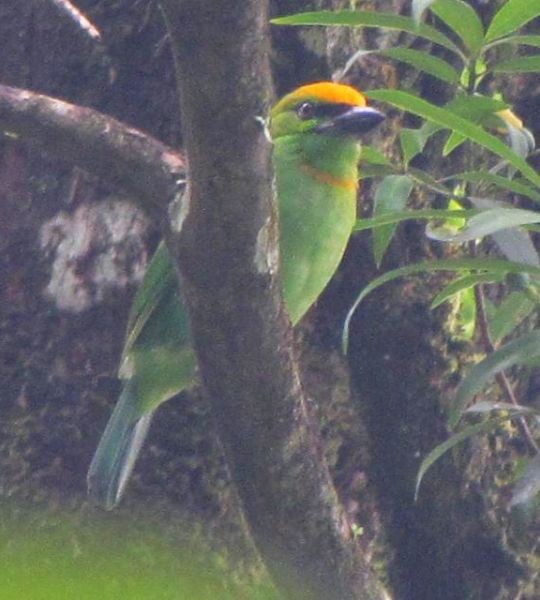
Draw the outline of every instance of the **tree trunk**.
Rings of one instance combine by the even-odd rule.
[[[208,393],[233,475],[256,544],[278,587],[290,598],[322,599],[383,598],[372,575],[360,554],[333,485],[320,445],[318,427],[310,419],[294,354],[290,324],[282,307],[277,269],[277,228],[272,196],[270,155],[271,147],[257,118],[268,113],[271,93],[268,53],[266,4],[260,0],[171,2],[164,2],[178,67],[184,136],[189,163],[188,209],[175,247],[190,310],[193,336],[202,378]]]

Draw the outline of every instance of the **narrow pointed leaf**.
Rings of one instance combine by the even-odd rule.
[[[510,229],[503,229],[492,234],[492,237],[499,249],[507,259],[511,261],[536,266],[540,266],[540,261],[539,256],[528,232],[516,228]]]
[[[435,56],[419,51],[407,48],[400,48],[396,47],[380,51],[381,55],[407,63],[415,68],[443,81],[452,84],[456,84],[459,80],[459,74],[449,63]]]
[[[406,204],[413,187],[413,184],[409,177],[402,175],[391,175],[384,178],[377,188],[374,200],[374,215],[379,216],[388,213],[402,211]],[[397,224],[389,224],[378,228],[373,231],[373,249],[375,261],[378,267],[379,267],[390,242],[395,232]]]
[[[456,318],[453,326],[451,332],[453,338],[471,341],[474,336],[476,325],[477,306],[473,288],[468,288],[461,291],[458,296],[459,302]]]
[[[450,101],[444,108],[468,120],[478,124],[482,123],[488,118],[493,118],[493,115],[509,108],[509,105],[501,100],[480,94],[468,95],[460,93]]]
[[[492,65],[491,70],[496,73],[523,73],[540,72],[540,55],[534,56],[525,56],[504,61]]]
[[[447,156],[464,142],[466,138],[462,135],[452,131],[442,150],[442,154],[445,158]]]
[[[468,4],[460,0],[438,0],[430,6],[432,12],[438,16],[450,28],[460,37],[465,45],[471,52],[474,55],[478,53],[482,45],[484,37],[484,29],[482,23],[475,10]]]
[[[466,406],[497,374],[517,364],[527,363],[530,359],[540,355],[540,331],[534,331],[512,341],[498,349],[473,367],[463,380],[458,388],[453,406],[448,419],[449,426],[453,428],[457,425]]]
[[[508,0],[494,16],[486,33],[485,40],[487,42],[503,37],[512,33],[534,18],[540,15],[540,3],[535,0]]]
[[[419,128],[403,128],[400,133],[400,142],[405,164],[407,164],[418,154],[422,152],[426,143],[431,136],[441,129],[441,127],[430,122],[426,122]]]
[[[443,184],[439,184],[438,180],[431,176],[428,172],[421,169],[417,169],[413,167],[409,167],[408,172],[412,179],[420,182],[430,186],[434,188],[438,188],[439,192],[444,195],[450,195],[449,191]]]
[[[467,414],[483,414],[492,412],[503,411],[509,415],[507,416],[529,416],[539,414],[533,408],[506,402],[496,402],[484,400],[476,403],[464,411]]]
[[[390,224],[397,223],[407,220],[434,219],[442,219],[470,217],[480,212],[474,209],[464,210],[424,209],[426,210],[410,210],[388,213],[371,218],[359,219],[355,224],[354,231],[360,231],[384,226]]]
[[[437,460],[452,448],[473,436],[491,431],[504,422],[505,418],[489,419],[480,423],[468,426],[450,437],[449,439],[435,447],[423,460],[421,464],[417,475],[415,491],[415,501],[417,501],[421,483],[426,473]]]
[[[515,35],[503,39],[499,39],[496,43],[490,44],[492,46],[505,44],[522,45],[537,47],[540,47],[540,35]]]
[[[464,228],[457,233],[449,232],[439,229],[430,229],[426,228],[426,235],[431,239],[446,242],[461,243],[481,238],[501,230],[526,224],[540,222],[540,212],[537,212],[514,208],[494,208],[483,211],[471,218]]]
[[[531,300],[523,292],[515,291],[507,295],[489,318],[489,327],[492,338],[494,342],[499,342],[516,328],[532,311],[536,309],[536,304]]]
[[[477,274],[471,274],[455,279],[442,289],[433,300],[431,306],[432,309],[437,307],[453,296],[467,289],[479,284],[494,283],[502,281],[504,276],[491,273],[481,273]]]
[[[536,266],[540,266],[540,259],[529,234],[521,229],[515,227],[508,229],[502,229],[491,234],[493,239],[498,247],[505,257],[511,261]],[[474,208],[483,210],[492,209],[499,209],[503,208],[515,210],[513,206],[488,198],[471,196],[469,199]]]
[[[347,352],[350,322],[357,308],[364,299],[377,288],[391,281],[404,276],[416,274],[440,271],[486,271],[494,274],[515,273],[528,273],[540,278],[540,267],[532,266],[500,259],[488,259],[471,258],[467,259],[444,259],[433,261],[427,261],[392,270],[372,280],[360,293],[348,313],[344,323],[342,338],[342,346],[345,353]]]
[[[447,223],[449,228],[453,228],[456,230],[458,230],[465,226],[467,219],[465,215],[465,210],[463,206],[457,198],[451,198],[448,203],[448,210],[457,210],[461,211],[461,215],[459,217],[447,219],[444,223]]]
[[[524,176],[540,188],[540,175],[521,157],[516,154],[498,138],[484,130],[479,126],[461,117],[446,109],[434,105],[412,94],[396,90],[376,90],[369,93],[371,98],[388,103],[422,117],[457,132],[505,159],[512,165],[521,171]]]
[[[392,29],[409,33],[430,40],[459,54],[460,52],[456,45],[447,37],[436,29],[423,23],[417,24],[412,18],[393,14],[369,11],[339,10],[337,11],[322,11],[301,13],[272,19],[271,23],[279,25],[312,25],[359,26]]]
[[[465,172],[456,174],[455,179],[478,183],[485,183],[496,186],[503,189],[509,190],[518,194],[528,197],[537,202],[540,202],[540,193],[536,192],[531,186],[521,181],[490,173],[491,172],[479,170],[474,172]]]
[[[404,162],[406,165],[416,156],[421,153],[427,140],[419,134],[420,130],[419,129],[403,128],[400,133],[400,143]]]

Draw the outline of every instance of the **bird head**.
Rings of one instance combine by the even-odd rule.
[[[367,106],[365,97],[356,89],[347,85],[330,82],[320,82],[301,86],[284,97],[272,108],[270,131],[273,138],[304,133],[312,133],[327,136],[343,136],[351,138],[358,138],[363,134],[375,127],[385,118],[383,114],[377,110]]]

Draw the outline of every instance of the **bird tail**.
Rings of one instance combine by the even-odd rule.
[[[136,381],[130,378],[125,384],[116,406],[107,424],[91,463],[87,476],[88,494],[92,501],[108,510],[112,509],[120,501],[149,428],[154,411],[147,412],[140,416],[140,404],[137,398]]]

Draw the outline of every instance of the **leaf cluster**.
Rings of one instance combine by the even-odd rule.
[[[527,160],[535,150],[534,138],[501,95],[488,92],[486,82],[496,82],[499,74],[540,73],[540,35],[523,34],[520,30],[540,15],[540,3],[527,0],[507,0],[486,26],[473,7],[462,0],[412,0],[410,17],[366,10],[318,11],[277,18],[272,22],[282,25],[368,27],[401,32],[406,41],[399,46],[380,50],[361,48],[345,64],[343,75],[366,56],[376,54],[402,63],[448,86],[450,101],[439,107],[411,91],[383,89],[368,92],[370,98],[421,118],[420,127],[402,129],[399,139],[401,161],[396,165],[372,147],[363,152],[363,177],[381,178],[375,195],[373,217],[358,221],[356,230],[372,229],[374,262],[379,266],[400,222],[410,219],[427,220],[426,236],[435,242],[461,248],[462,258],[427,261],[395,269],[379,276],[360,292],[346,319],[342,341],[346,351],[351,317],[365,297],[383,284],[400,277],[442,271],[454,272],[457,276],[434,297],[433,308],[450,301],[459,309],[462,338],[471,338],[480,327],[489,341],[485,357],[463,377],[448,415],[448,427],[455,432],[422,461],[417,480],[417,491],[425,473],[440,456],[470,436],[491,431],[506,420],[519,419],[535,454],[514,489],[512,505],[536,502],[540,488],[540,462],[536,440],[539,435],[540,411],[518,405],[513,397],[499,404],[483,400],[467,408],[506,369],[538,363],[540,356],[540,331],[535,330],[515,338],[515,330],[525,318],[535,316],[540,300],[540,258],[529,235],[540,224],[540,176]],[[438,137],[444,158],[462,147],[466,169],[439,175],[411,166]],[[410,197],[418,188],[426,191],[435,199],[446,198],[446,207],[423,210],[406,209]],[[488,302],[483,290],[493,284],[504,291],[498,304]],[[412,47],[417,40],[427,40],[437,52],[429,53]],[[489,248],[495,246],[502,258],[491,257]],[[470,417],[481,421],[463,426]]]

